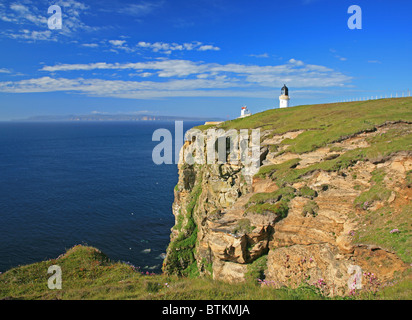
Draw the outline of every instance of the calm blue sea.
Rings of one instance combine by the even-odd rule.
[[[176,165],[155,165],[152,160],[152,150],[160,142],[152,141],[152,133],[158,128],[170,129],[174,137],[174,122],[78,122],[56,123],[0,123],[0,272],[14,267],[56,257],[75,244],[85,244],[97,247],[114,260],[127,261],[143,269],[159,273],[169,240],[170,230],[174,223],[171,207],[173,200],[173,190],[178,178]],[[199,122],[184,122],[185,130],[199,124]]]

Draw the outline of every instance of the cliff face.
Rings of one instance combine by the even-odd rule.
[[[179,165],[179,180],[175,190],[173,209],[176,223],[172,229],[171,240],[163,266],[164,272],[188,275],[211,275],[216,279],[233,282],[262,279],[276,287],[287,286],[296,287],[305,282],[319,286],[326,294],[348,294],[351,289],[371,285],[370,276],[364,273],[373,273],[382,286],[407,269],[410,257],[410,234],[412,154],[410,148],[412,125],[407,122],[388,122],[373,128],[342,137],[309,152],[299,153],[292,152],[289,145],[308,130],[294,130],[275,135],[271,130],[261,131],[261,153],[262,167],[252,180],[242,174],[242,165],[223,164]],[[403,245],[396,242],[392,236],[406,237]],[[181,152],[190,147],[191,142],[186,142]]]

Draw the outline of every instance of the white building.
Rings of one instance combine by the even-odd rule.
[[[279,97],[279,102],[280,102],[279,106],[280,108],[284,108],[289,107],[289,103],[290,99],[288,93],[288,88],[284,85],[281,90],[281,95]]]
[[[241,114],[240,118],[243,118],[251,115],[250,111],[248,110],[246,106],[243,106],[241,109]]]

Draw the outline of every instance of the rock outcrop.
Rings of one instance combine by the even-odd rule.
[[[263,132],[261,144],[262,164],[261,171],[250,180],[242,174],[243,164],[218,163],[208,164],[179,164],[179,180],[175,190],[173,209],[176,222],[171,234],[171,241],[163,267],[164,271],[168,273],[212,275],[214,279],[232,282],[247,281],[255,260],[266,255],[266,266],[263,277],[277,287],[287,286],[296,287],[303,282],[316,285],[320,283],[327,294],[347,294],[355,287],[360,288],[360,283],[353,284],[356,271],[365,285],[362,273],[372,272],[383,282],[390,280],[409,266],[390,249],[369,243],[360,243],[356,236],[368,228],[366,216],[373,214],[385,215],[381,208],[389,208],[394,216],[410,205],[411,190],[408,186],[408,176],[412,169],[412,156],[410,151],[395,152],[383,158],[364,158],[356,157],[348,160],[351,151],[371,147],[371,140],[393,130],[410,133],[412,125],[408,123],[388,123],[373,130],[342,138],[334,142],[306,153],[298,154],[287,151],[287,139],[294,139],[306,131],[302,130],[273,135]],[[186,141],[182,153],[193,142]]]

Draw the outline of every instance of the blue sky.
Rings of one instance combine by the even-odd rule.
[[[0,121],[38,115],[52,115],[106,113],[126,113],[231,118],[239,116],[241,106],[246,104],[252,113],[278,107],[280,89],[284,82],[290,87],[291,105],[319,103],[374,96],[383,96],[411,90],[412,1],[309,0],[269,1],[219,0],[94,1],[71,0],[45,1],[24,0],[0,1]],[[48,6],[58,4],[62,11],[62,30],[48,29]],[[362,29],[349,30],[347,23],[349,18],[348,7],[355,4],[362,8]]]

